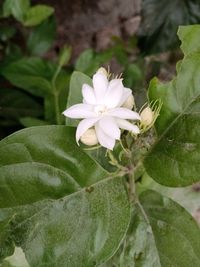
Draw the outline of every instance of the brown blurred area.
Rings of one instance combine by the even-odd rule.
[[[98,0],[100,1],[88,0],[33,0],[31,4],[47,4],[53,6],[55,9],[55,13],[57,21],[57,36],[55,45],[59,48],[66,44],[73,46],[73,57],[76,57],[84,50],[92,47],[98,51],[109,47],[112,43],[112,36],[118,36],[123,38],[127,38],[137,32],[140,24],[140,20],[141,0]]]

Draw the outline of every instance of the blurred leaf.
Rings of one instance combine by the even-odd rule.
[[[16,29],[14,27],[5,25],[5,26],[3,25],[1,26],[0,27],[0,40],[5,42],[6,41],[7,41],[12,38],[15,34],[16,33]]]
[[[25,14],[26,14],[30,7],[30,1],[28,0],[5,0],[3,4],[3,15],[6,17],[10,16],[11,14],[18,20],[22,22],[24,19]]]
[[[5,78],[9,80],[12,84],[29,92],[34,95],[43,97],[50,93],[52,89],[50,81],[49,81],[52,77],[55,71],[55,68],[51,65],[47,62],[39,58],[33,58],[29,57],[31,58],[24,58],[10,64],[4,68],[3,67],[2,73]]]
[[[105,63],[110,60],[113,54],[113,51],[109,50],[103,52],[95,53],[92,49],[88,49],[83,52],[80,55],[75,64],[75,70],[82,72],[89,76],[93,75],[101,65]]]
[[[141,68],[136,64],[132,64],[134,63],[130,64],[126,67],[126,68],[123,75],[124,79],[124,84],[126,87],[134,89],[134,87],[143,81],[144,77],[144,73],[143,75]]]
[[[58,62],[59,66],[62,66],[60,67],[67,65],[71,57],[71,53],[72,51],[71,47],[67,46],[64,46],[61,50],[59,54],[59,57]]]
[[[149,177],[147,173],[145,173],[140,183],[137,183],[137,191],[140,193],[149,189],[155,190],[156,191],[164,196],[171,198],[173,200],[178,203],[182,206],[192,215],[193,215],[196,210],[200,207],[200,193],[199,191],[195,191],[192,186],[190,186],[182,188],[174,188],[163,186],[154,181],[153,179]]]
[[[42,55],[49,50],[49,49],[52,45],[55,39],[56,33],[56,27],[55,16],[54,18],[53,16],[48,19],[35,28],[34,29],[31,33],[27,41],[27,45],[29,52],[33,55]]]
[[[140,201],[143,207],[146,218],[152,229],[153,234],[155,241],[157,250],[159,255],[161,266],[164,267],[174,266],[179,267],[198,266],[200,261],[200,257],[199,253],[200,249],[200,244],[198,240],[200,239],[200,229],[190,214],[186,212],[186,210],[173,201],[166,197],[162,197],[159,193],[149,190],[144,192],[140,196]]]
[[[35,26],[41,23],[42,22],[54,13],[54,8],[46,5],[37,5],[32,7],[28,10],[27,10],[25,18],[23,22],[24,26]]]
[[[174,1],[160,0],[143,0],[142,5],[142,23],[140,28],[139,37],[139,45],[142,50],[146,53],[157,53],[165,51],[177,47],[178,43],[178,39],[176,35],[177,30],[179,25],[200,23],[200,2],[197,0],[178,0]]]
[[[26,117],[22,117],[24,118],[20,118],[19,120],[21,124],[25,127],[39,126],[48,125],[49,123],[43,120],[37,119],[38,118]]]
[[[12,209],[15,215],[12,221],[12,236],[17,245],[22,247],[30,265],[38,267],[44,265],[48,267],[56,266],[63,267],[72,267],[77,266],[81,267],[99,265],[114,254],[125,234],[130,221],[130,214],[128,198],[123,182],[123,178],[112,177],[77,146],[74,139],[74,129],[66,126],[44,126],[29,128],[14,134],[0,142],[1,189],[0,202],[2,210]]]
[[[114,40],[114,44],[112,48],[110,49],[112,50],[114,55],[119,63],[120,64],[123,66],[127,66],[125,65],[129,64],[129,60],[128,55],[126,50],[126,46],[124,42],[121,38],[117,37],[114,37],[113,40]]]
[[[71,76],[70,83],[69,91],[66,108],[72,107],[71,106],[82,102],[82,86],[84,83],[88,84],[92,86],[92,82],[91,78],[84,74],[80,72],[76,71],[74,71]],[[73,119],[66,118],[66,125],[71,126],[77,126],[78,122],[77,120],[71,120]]]
[[[56,92],[52,92],[51,94],[45,96],[45,100],[44,104],[45,108],[45,119],[51,123],[58,123],[56,119],[56,111],[57,113],[55,99],[57,96],[58,100],[58,104],[60,123],[63,124],[65,123],[65,119],[62,113],[65,110],[66,106],[69,87],[70,74],[63,70],[59,73],[59,74],[56,79]]]
[[[0,117],[2,121],[3,117],[5,119],[10,119],[17,120],[17,122],[19,118],[23,116],[30,116],[37,117],[42,115],[43,111],[42,107],[36,100],[32,98],[27,94],[19,90],[12,88],[1,89],[3,88],[0,89]]]
[[[9,42],[7,45],[7,46],[5,50],[5,55],[1,63],[0,64],[0,72],[1,70],[1,69],[15,61],[19,60],[23,58],[23,55],[22,48],[13,42]]]
[[[88,69],[90,73],[90,69],[96,68],[96,63],[94,61],[94,51],[92,49],[88,49],[86,50],[80,54],[80,55],[76,61],[75,66],[75,70],[88,74]]]

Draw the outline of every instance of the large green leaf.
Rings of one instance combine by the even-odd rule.
[[[125,239],[119,250],[117,252],[110,260],[100,267],[109,267],[113,266],[118,267],[161,267],[158,253],[157,249],[155,245],[155,241],[150,227],[144,219],[143,215],[138,207],[134,207],[131,222]]]
[[[31,33],[27,41],[27,45],[28,49],[32,55],[41,55],[48,51],[48,50],[52,45],[55,39],[56,33],[56,26],[55,19],[52,15],[52,17],[45,21],[34,29]]]
[[[130,216],[128,197],[121,178],[112,177],[77,146],[74,140],[74,129],[63,126],[44,126],[30,128],[21,131],[6,138],[0,142],[0,207],[5,210],[11,210],[15,215],[10,226],[12,230],[11,236],[16,244],[22,247],[31,267],[54,266],[65,267],[84,266],[97,266],[111,256],[117,249],[128,227]]]
[[[156,127],[159,136],[158,140],[145,160],[145,166],[149,175],[159,183],[168,186],[187,186],[200,180],[200,169],[199,165],[200,157],[200,118],[199,114],[200,110],[200,86],[199,88],[200,80],[200,51],[193,46],[192,53],[187,54],[181,62],[179,62],[177,70],[177,77],[171,82],[163,85],[154,79],[150,84],[149,93],[150,101],[160,98],[162,100],[163,104],[160,116],[157,120]],[[189,28],[191,31],[189,37],[193,32],[194,27],[182,28],[179,32],[179,36],[186,36],[182,33],[187,29],[187,35],[189,32]],[[184,37],[182,46],[186,47],[187,38]],[[200,45],[196,41],[197,47]]]
[[[163,0],[142,0],[142,21],[139,33],[139,45],[142,50],[147,53],[156,53],[171,49],[177,47],[178,43],[178,39],[176,35],[177,30],[179,25],[195,24],[200,22],[200,2],[197,0],[177,0],[173,1]]]
[[[70,83],[68,98],[67,103],[67,108],[71,107],[73,105],[80,103],[82,103],[82,87],[84,83],[91,85],[92,85],[92,81],[91,78],[84,74],[80,72],[76,71],[74,71],[71,76]],[[77,120],[74,120],[66,118],[66,125],[71,126],[77,126],[78,122]]]
[[[39,58],[33,58],[29,57],[31,58],[24,58],[22,59],[7,65],[6,67],[2,69],[2,73],[12,84],[29,92],[34,95],[39,96],[44,96],[49,93],[50,93],[52,89],[50,81],[49,81],[52,77],[55,71],[54,67],[43,60]]]
[[[162,267],[176,266],[177,267],[200,266],[200,245],[199,241],[200,237],[200,229],[196,223],[190,215],[179,205],[168,198],[162,196],[154,191],[144,191],[140,197],[140,201],[144,209],[143,213],[146,214],[146,219],[151,227],[152,231],[155,241],[157,250],[159,255],[160,261]]]

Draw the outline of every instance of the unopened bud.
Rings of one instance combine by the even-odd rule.
[[[95,130],[91,128],[92,129],[89,129],[82,135],[80,139],[82,143],[86,145],[91,146],[98,144],[98,141]]]
[[[150,107],[146,107],[145,110],[144,108],[140,115],[141,119],[141,124],[145,126],[148,126],[152,124],[154,120],[154,113],[151,109]]]
[[[132,110],[135,104],[134,98],[132,94],[131,94],[124,103],[122,107]]]
[[[98,69],[97,72],[103,74],[103,75],[108,76],[108,73],[106,69],[102,67]]]

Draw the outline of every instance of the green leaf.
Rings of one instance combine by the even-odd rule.
[[[198,52],[196,51],[200,50],[200,26],[198,25],[191,25],[189,26],[180,26],[178,30],[178,34],[179,38],[182,42],[181,47],[182,52],[183,50],[184,55],[186,55],[193,52]]]
[[[6,17],[10,16],[12,14],[15,18],[21,22],[23,21],[25,15],[29,9],[30,7],[30,1],[28,0],[5,0],[3,4],[3,15]]]
[[[84,74],[80,72],[74,71],[71,76],[70,83],[68,98],[67,103],[67,108],[71,107],[73,105],[80,103],[82,103],[82,85],[85,83],[91,85],[92,85],[92,81],[91,78]],[[78,122],[77,120],[71,120],[73,119],[66,118],[66,125],[71,126],[77,126]]]
[[[198,266],[200,261],[200,257],[199,253],[200,249],[200,245],[199,241],[200,237],[200,229],[197,225],[192,216],[187,213],[183,208],[173,201],[166,197],[163,197],[159,194],[154,191],[144,191],[140,197],[140,201],[143,207],[145,215],[151,227],[152,231],[155,241],[157,250],[159,255],[161,266],[164,267],[174,266],[179,267]]]
[[[31,58],[24,58],[22,59],[7,65],[2,71],[3,76],[7,79],[14,85],[25,90],[34,95],[44,97],[45,95],[50,93],[52,89],[51,84],[49,81],[52,77],[56,69],[43,60],[39,58],[33,58],[29,57]]]
[[[62,267],[69,266],[92,267],[98,265],[106,260],[114,254],[126,232],[130,218],[129,204],[126,191],[121,178],[113,178],[77,146],[74,140],[74,129],[63,126],[45,126],[29,128],[14,134],[0,142],[0,155],[1,191],[0,202],[1,208],[12,208],[15,215],[12,221],[12,236],[17,245],[22,247],[31,267],[40,267],[44,265],[48,267],[57,266]]]
[[[25,18],[23,22],[24,26],[35,26],[41,23],[42,22],[54,13],[54,8],[46,5],[38,5],[31,7],[26,13],[26,14]]]
[[[43,113],[42,107],[36,100],[32,98],[27,94],[16,89],[11,88],[7,88],[5,89],[0,89],[0,117],[6,119],[10,119],[17,120],[17,122],[19,118],[23,116],[33,116],[37,117],[42,115]]]
[[[88,68],[90,68],[94,63],[94,51],[92,49],[88,49],[86,50],[80,54],[80,55],[77,60],[75,64],[75,69],[78,71],[85,73],[87,73]]]
[[[163,186],[157,183],[152,179],[145,173],[142,178],[141,182],[137,183],[137,191],[141,193],[142,192],[151,189],[156,191],[164,196],[169,197],[180,205],[184,207],[191,215],[194,215],[196,211],[197,212],[199,208],[200,198],[200,193],[197,189],[196,191],[193,186],[184,187],[178,188],[174,188]]]
[[[178,39],[176,35],[177,30],[179,25],[195,24],[200,22],[200,8],[199,1],[193,0],[178,0],[174,1],[160,0],[144,0],[142,3],[142,23],[140,27],[139,37],[139,45],[142,50],[146,53],[157,53],[165,51],[177,47],[178,43]],[[156,23],[154,22],[156,17]]]
[[[108,61],[112,58],[113,52],[113,51],[108,50],[103,52],[95,53],[92,49],[88,49],[83,52],[80,55],[75,64],[75,70],[82,72],[90,76],[94,74],[100,66]]]
[[[156,129],[159,136],[158,140],[145,160],[145,166],[148,173],[154,180],[161,184],[174,187],[190,185],[200,180],[200,169],[199,165],[200,157],[200,116],[199,118],[200,104],[199,100],[200,94],[200,74],[200,51],[196,52],[196,51],[186,55],[183,60],[179,63],[177,70],[177,76],[172,82],[165,84],[158,83],[157,80],[153,80],[150,85],[149,94],[150,101],[160,99],[163,103],[161,113],[156,123]],[[192,33],[194,28],[190,28]],[[184,40],[182,45],[185,45]]]
[[[138,207],[134,206],[134,209],[132,213],[132,216],[128,231],[124,241],[120,248],[114,256],[107,262],[101,267],[109,267],[113,266],[118,267],[161,267],[160,261],[154,238],[150,227],[144,219],[142,214]]]
[[[64,46],[61,50],[59,56],[58,62],[59,66],[62,66],[60,67],[67,65],[70,59],[72,50],[71,47],[67,46]]]
[[[16,33],[16,29],[13,27],[5,25],[4,27],[4,25],[0,27],[0,40],[4,42],[5,42],[12,38]]]
[[[44,125],[48,125],[49,123],[43,120],[37,119],[38,118],[26,117],[22,117],[24,118],[20,118],[19,120],[21,124],[25,127],[40,126]]]
[[[135,86],[143,80],[144,76],[141,69],[140,68],[137,64],[132,64],[134,63],[130,64],[129,64],[125,70],[123,77],[124,77],[124,82],[125,86],[129,88],[133,88],[133,90]]]
[[[41,24],[34,29],[31,33],[27,41],[27,45],[29,52],[33,55],[42,55],[49,50],[49,49],[52,45],[55,39],[56,35],[56,24],[55,19],[53,16],[46,20]]]
[[[14,244],[11,239],[10,235],[11,233],[10,226],[10,222],[12,218],[12,212],[8,210],[5,209],[3,210],[0,209],[0,263],[2,259],[13,254],[14,250]]]

